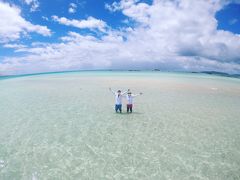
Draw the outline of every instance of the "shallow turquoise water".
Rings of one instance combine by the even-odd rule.
[[[47,74],[0,80],[0,179],[120,179],[240,179],[240,80],[236,79],[198,74],[145,72],[74,72],[70,73]],[[126,114],[115,114],[113,109],[114,98],[107,88],[117,89],[130,89],[134,92],[143,91],[143,95],[135,99],[134,113],[130,115]]]

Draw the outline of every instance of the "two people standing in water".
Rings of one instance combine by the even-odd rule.
[[[116,91],[118,92],[113,91],[110,87],[109,89],[115,96],[115,109],[116,113],[118,112],[122,113],[122,97],[124,97],[124,95],[127,101],[127,113],[132,113],[133,103],[133,98],[137,96],[142,95],[142,93],[136,94],[132,94],[129,88],[128,91],[122,92],[121,91],[121,90]]]

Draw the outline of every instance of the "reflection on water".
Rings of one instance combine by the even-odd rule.
[[[240,104],[240,84],[238,79],[198,75],[183,75],[163,73],[128,73],[124,75],[120,73],[105,72],[100,75],[92,73],[53,74],[9,79],[0,82],[0,179],[128,179],[240,179],[240,114],[239,110]],[[108,87],[122,90],[130,88],[134,92],[143,92],[144,94],[135,99],[134,114],[125,113],[126,108],[123,104],[124,114],[114,114],[114,96],[109,92]]]

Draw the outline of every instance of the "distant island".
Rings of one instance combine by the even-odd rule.
[[[84,70],[66,71],[51,72],[35,73],[30,74],[12,75],[6,75],[0,74],[0,79],[5,79],[17,77],[29,76],[33,75],[50,74],[60,73],[75,72],[83,72],[106,71],[113,71],[111,72],[118,71],[128,71],[132,72],[147,71],[164,72],[171,72],[171,71],[163,71],[159,69],[146,70],[134,69],[123,70],[119,69],[108,69],[104,70]],[[224,72],[212,71],[199,71],[201,72],[195,71],[191,71],[189,72],[184,72],[186,73],[206,74],[220,76],[225,77],[240,78],[240,74],[229,74]],[[185,71],[175,71],[177,72],[183,72]]]
[[[220,76],[229,77],[240,78],[240,74],[230,74],[222,72],[214,71],[201,71],[203,72],[199,72],[205,74],[216,75]]]
[[[140,71],[142,70],[138,70],[131,69],[129,70],[127,71]]]

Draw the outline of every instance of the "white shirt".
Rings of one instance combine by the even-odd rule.
[[[115,104],[117,105],[121,105],[122,103],[122,94],[119,95],[118,93],[115,93]]]
[[[130,95],[126,95],[127,103],[128,104],[132,104],[133,103],[133,99],[132,95],[128,96]]]
[[[139,95],[140,94],[135,95],[133,94],[131,95],[126,95],[127,103],[128,104],[133,104],[133,98]]]
[[[117,105],[121,105],[122,103],[122,96],[127,93],[125,92],[124,92],[120,94],[118,94],[118,93],[111,90],[111,91],[115,96],[115,104]]]

